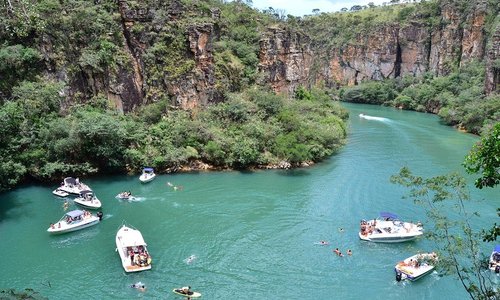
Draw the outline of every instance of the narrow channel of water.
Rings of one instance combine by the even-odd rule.
[[[27,186],[0,195],[0,251],[2,258],[0,277],[0,288],[32,288],[50,299],[128,299],[132,298],[161,299],[181,299],[170,291],[174,288],[187,285],[203,294],[204,299],[465,299],[467,295],[455,277],[434,273],[414,283],[396,283],[393,268],[396,263],[418,251],[433,250],[433,246],[425,237],[415,242],[387,245],[360,241],[357,235],[360,219],[376,217],[380,211],[391,211],[408,220],[426,220],[423,211],[408,200],[402,200],[405,190],[390,183],[388,178],[407,165],[418,175],[431,176],[456,171],[464,173],[461,163],[477,137],[440,125],[436,116],[375,106],[345,104],[351,115],[349,123],[349,142],[337,155],[311,168],[286,171],[227,172],[162,175],[149,184],[140,184],[138,177],[120,176],[102,178],[80,179],[91,186],[103,203],[104,220],[98,225],[81,231],[58,236],[49,236],[46,231],[50,223],[58,220],[63,214],[63,201],[50,193],[55,186]],[[153,259],[153,270],[126,275],[115,250],[115,233],[124,221],[142,231]],[[473,190],[472,197],[485,200],[474,206],[483,215],[477,227],[487,227],[497,221],[495,211],[498,201],[498,190]],[[139,199],[135,202],[120,201],[114,196],[124,190],[131,190]],[[353,256],[338,257],[331,252],[337,247],[344,251],[352,248]],[[143,293],[128,286],[138,281],[145,283],[148,290]],[[314,245],[318,240],[329,240],[330,246]],[[360,113],[385,119],[362,119]],[[182,190],[175,190],[166,183],[182,186]],[[193,255],[197,258],[188,263],[186,259]]]

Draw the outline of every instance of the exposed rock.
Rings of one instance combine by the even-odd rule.
[[[308,36],[285,29],[273,27],[263,34],[260,45],[260,70],[276,92],[291,92],[299,85],[307,86],[321,82],[332,88],[341,85],[354,85],[365,80],[379,80],[407,75],[416,76],[428,71],[441,75],[447,75],[457,62],[462,65],[475,59],[483,60],[485,53],[485,39],[484,30],[486,11],[486,5],[481,2],[469,13],[465,14],[459,11],[452,3],[444,4],[441,8],[441,27],[430,27],[417,19],[402,27],[398,24],[388,24],[364,34],[357,35],[351,43],[330,49],[328,53],[321,47],[311,47]],[[494,82],[498,82],[498,74],[492,66],[487,70],[490,89]],[[488,53],[491,63],[498,57],[498,45],[493,43]],[[440,107],[431,107],[429,111],[437,111]]]
[[[485,86],[485,92],[490,93],[499,90],[500,84],[500,24],[498,24],[493,35],[488,48],[486,56],[486,63]]]

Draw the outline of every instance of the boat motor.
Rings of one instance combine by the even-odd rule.
[[[100,212],[97,212],[97,216],[99,219],[99,221],[102,221],[103,214],[102,211],[98,211]]]
[[[498,273],[496,274],[500,273],[500,267],[498,264],[495,268],[495,273]]]
[[[398,271],[397,273],[396,271],[396,281],[399,282],[402,280],[402,273]]]

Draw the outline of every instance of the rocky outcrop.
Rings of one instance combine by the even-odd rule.
[[[294,91],[297,86],[305,83],[308,79],[308,77],[313,60],[313,54],[310,48],[310,42],[307,36],[279,27],[275,27],[269,29],[265,36],[260,42],[260,61],[259,68],[260,72],[266,73],[265,82],[270,83],[272,87],[275,91],[290,93]]]
[[[321,46],[312,48],[308,43],[307,35],[270,28],[261,40],[260,61],[260,70],[276,92],[289,92],[299,85],[309,86],[320,81],[330,88],[342,85],[354,85],[365,80],[380,80],[408,75],[416,76],[428,71],[441,75],[449,74],[453,66],[462,65],[475,59],[482,60],[485,55],[485,39],[484,28],[487,11],[484,4],[478,3],[471,12],[465,14],[453,6],[445,4],[441,8],[441,27],[430,27],[417,19],[406,25],[395,24],[381,25],[369,32],[358,35],[350,43],[325,50]],[[492,62],[498,57],[498,46],[492,46],[488,53]],[[491,83],[497,81],[494,68],[487,71]],[[297,67],[297,60],[303,65]],[[493,88],[487,88],[490,92]]]
[[[187,74],[175,80],[167,81],[167,86],[169,94],[174,98],[175,105],[185,109],[191,109],[200,106],[206,105],[210,102],[216,102],[220,97],[215,88],[215,79],[213,51],[213,44],[214,28],[213,24],[203,24],[201,25],[191,26],[188,30],[187,34],[189,43],[189,50],[195,62],[193,70]]]
[[[500,86],[500,24],[497,25],[488,46],[486,57],[486,63],[485,86],[486,92],[489,93],[494,91],[498,91]]]

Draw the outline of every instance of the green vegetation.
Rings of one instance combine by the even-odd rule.
[[[14,90],[14,98],[0,107],[0,188],[6,189],[29,177],[41,180],[49,180],[71,174],[87,174],[128,170],[138,171],[145,165],[153,166],[160,171],[175,170],[194,161],[199,160],[219,168],[245,168],[278,164],[283,161],[296,164],[306,161],[319,161],[333,154],[344,142],[346,135],[345,121],[348,113],[321,91],[305,91],[296,99],[289,99],[255,88],[249,89],[243,93],[230,94],[227,101],[198,111],[164,110],[165,102],[147,106],[130,117],[121,115],[103,108],[99,101],[90,104],[74,107],[61,117],[57,114],[60,97],[57,92],[61,88],[57,83],[26,82]]]
[[[497,285],[493,280],[488,269],[488,256],[481,252],[482,246],[478,231],[472,226],[480,216],[474,212],[470,212],[465,203],[470,201],[465,179],[457,174],[442,175],[430,178],[424,178],[413,175],[408,168],[402,168],[400,173],[391,177],[391,181],[410,189],[408,197],[424,209],[433,227],[432,229],[426,231],[426,237],[433,241],[438,249],[439,261],[438,268],[448,274],[455,274],[471,299],[496,299],[500,296],[500,292],[496,289]]]
[[[400,78],[374,82],[364,82],[356,86],[343,88],[339,92],[340,99],[347,102],[366,103],[391,106],[403,109],[437,113],[447,125],[456,125],[470,132],[478,134],[491,128],[500,118],[500,94],[485,95],[483,88],[484,82],[484,63],[474,62],[445,76],[440,77],[427,73],[420,77],[407,76]]]

